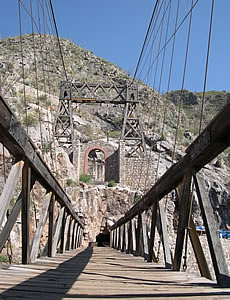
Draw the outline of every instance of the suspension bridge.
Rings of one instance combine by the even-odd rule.
[[[0,199],[0,251],[7,248],[10,264],[3,265],[0,271],[0,299],[76,299],[156,298],[169,299],[230,299],[230,288],[229,263],[226,258],[218,235],[218,226],[213,212],[205,182],[203,170],[209,163],[230,146],[230,101],[226,102],[217,115],[204,125],[206,86],[213,25],[213,16],[215,12],[214,0],[211,1],[203,86],[200,109],[200,121],[197,128],[197,135],[187,147],[183,156],[177,160],[178,136],[182,118],[183,98],[179,99],[177,107],[173,150],[171,154],[170,165],[162,176],[159,175],[160,153],[156,163],[152,165],[151,156],[153,149],[146,145],[145,130],[142,120],[142,104],[149,101],[155,112],[156,122],[163,86],[163,77],[167,78],[165,88],[166,92],[170,92],[170,82],[173,75],[174,53],[177,35],[182,27],[186,28],[185,55],[182,70],[181,91],[185,90],[185,78],[186,78],[193,17],[200,2],[191,0],[189,6],[180,12],[180,1],[155,0],[152,15],[138,62],[134,77],[122,83],[108,82],[81,82],[69,77],[65,61],[65,55],[59,35],[53,7],[51,0],[26,1],[18,0],[20,38],[20,61],[21,73],[19,77],[7,70],[1,78],[0,113],[0,140],[2,147],[2,189]],[[103,104],[122,107],[124,111],[119,147],[117,181],[121,184],[127,184],[127,178],[132,178],[132,187],[139,187],[143,192],[143,196],[119,219],[109,229],[109,244],[105,247],[98,247],[93,240],[87,245],[84,239],[85,219],[74,210],[73,204],[60,180],[55,155],[55,144],[49,143],[49,152],[45,143],[40,101],[45,100],[48,143],[53,137],[63,147],[70,157],[75,168],[81,168],[80,146],[75,136],[74,113],[79,104]],[[33,91],[36,97],[37,113],[40,132],[40,150],[35,144],[29,130],[29,111],[28,83],[25,75],[34,73],[34,82]],[[172,191],[177,195],[178,217],[175,244],[171,245],[169,238],[166,211],[167,200]],[[192,213],[193,195],[197,197],[206,233],[212,266],[210,266],[196,229]],[[23,108],[21,119],[8,103],[7,99],[9,90],[19,83],[22,88]],[[10,237],[20,216],[20,232],[21,264],[12,263]],[[31,36],[33,71],[26,68],[26,47],[23,32],[23,21],[25,17],[31,21]],[[188,238],[190,240],[201,277],[186,271],[186,262]],[[144,73],[146,85],[153,79],[151,96],[154,101],[140,91],[136,79],[139,73]],[[34,229],[32,222],[32,200],[38,185],[40,189],[37,193],[42,205]],[[165,99],[158,127],[160,137],[164,135],[167,118],[167,103]],[[55,83],[60,79],[60,96],[55,112],[48,99],[56,93]],[[162,244],[163,261],[159,262],[155,248],[157,232]],[[53,65],[51,47],[58,60],[59,69]],[[110,170],[107,164],[105,171],[105,180],[109,178]],[[12,206],[12,199],[16,194],[16,198]],[[89,164],[85,162],[85,172]]]

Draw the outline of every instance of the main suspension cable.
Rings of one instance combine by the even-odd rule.
[[[153,19],[155,15],[159,1],[160,0],[156,0],[156,1],[152,14],[149,25],[147,31],[144,41],[141,51],[138,61],[135,71],[133,78],[133,82],[136,78],[137,72],[140,64],[141,62],[145,47],[149,34],[150,30],[152,25]]]
[[[58,44],[61,57],[64,73],[66,80],[67,82],[68,80],[65,64],[63,55],[62,50],[62,49],[59,37],[56,21],[53,7],[52,2],[52,0],[49,0],[49,2],[51,10],[53,20],[55,28]]]

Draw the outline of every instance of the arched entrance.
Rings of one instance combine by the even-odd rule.
[[[107,158],[108,156],[104,149],[100,147],[92,147],[87,150],[85,154],[85,166],[84,170],[85,174],[86,174],[90,175],[93,181],[102,182],[104,182],[106,177],[106,172]]]

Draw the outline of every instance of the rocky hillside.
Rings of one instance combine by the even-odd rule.
[[[97,234],[115,221],[113,217],[115,211],[116,219],[130,207],[135,200],[135,191],[131,191],[130,187],[116,187],[112,188],[95,186],[83,186],[67,181],[74,178],[74,167],[69,160],[68,156],[55,140],[52,134],[52,128],[58,103],[59,83],[64,77],[59,53],[53,49],[57,49],[55,37],[49,36],[27,35],[23,37],[23,45],[24,81],[22,77],[22,67],[19,37],[5,39],[0,41],[0,92],[10,105],[19,119],[24,125],[28,124],[29,132],[38,148],[42,151],[47,162],[57,173],[58,178],[63,186],[72,198],[77,211],[85,217],[87,225],[85,235],[89,241],[94,241]],[[174,137],[176,129],[177,112],[179,103],[183,101],[178,138],[177,157],[183,155],[186,148],[197,135],[199,122],[202,93],[195,93],[187,91],[174,91],[160,96],[148,86],[138,81],[142,105],[142,115],[146,140],[149,144],[148,149],[157,158],[159,152],[161,153],[162,173],[171,163],[170,159],[173,149]],[[93,82],[112,82],[121,84],[131,80],[130,76],[119,67],[101,58],[96,57],[92,52],[76,45],[70,40],[62,39],[61,42],[68,76],[70,80]],[[118,106],[112,108],[105,105],[80,105],[74,116],[75,135],[83,144],[93,139],[104,139],[109,136],[110,143],[116,146],[118,141],[122,124],[123,108]],[[230,200],[230,149],[226,150],[205,169],[205,175],[214,211],[221,228],[230,230],[230,216],[229,212]],[[211,91],[206,94],[205,99],[204,125],[206,125],[230,97],[228,92],[219,92]],[[167,212],[171,232],[175,229],[177,210],[173,197],[169,202]],[[202,225],[198,204],[194,198],[194,217],[197,225]],[[162,121],[166,115],[164,131],[162,135]],[[38,198],[33,205],[41,207]],[[55,164],[51,161],[55,155]],[[171,237],[175,237],[172,233]]]

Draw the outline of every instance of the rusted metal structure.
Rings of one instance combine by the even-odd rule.
[[[128,157],[136,155],[142,156],[146,154],[146,150],[141,118],[140,113],[140,104],[138,90],[138,86],[134,84],[130,85],[129,83],[122,85],[99,83],[95,84],[76,82],[62,82],[60,89],[60,96],[59,103],[56,115],[54,130],[54,135],[58,140],[60,144],[64,145],[68,148],[73,148],[74,140],[74,131],[73,116],[76,105],[85,103],[86,104],[96,103],[103,104],[124,105],[124,113],[123,124],[120,139],[126,143],[128,149],[126,154]]]

